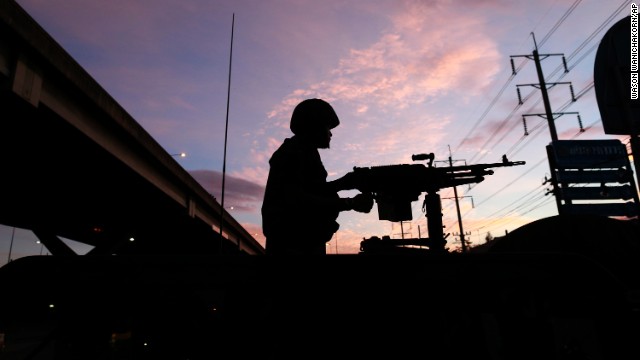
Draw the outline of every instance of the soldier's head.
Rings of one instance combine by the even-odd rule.
[[[331,137],[331,130],[339,125],[340,121],[332,106],[327,101],[315,98],[303,100],[296,106],[292,114],[290,125],[290,129],[294,134],[308,139],[313,142],[319,148],[329,148]]]

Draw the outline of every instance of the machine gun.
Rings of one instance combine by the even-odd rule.
[[[418,200],[421,193],[426,192],[423,208],[426,214],[429,234],[429,248],[444,250],[445,238],[443,233],[441,200],[438,191],[444,188],[453,187],[460,185],[483,182],[485,177],[494,173],[492,168],[525,165],[524,161],[511,162],[503,155],[502,162],[496,163],[441,167],[433,167],[434,153],[412,155],[412,161],[428,160],[427,165],[421,164],[403,164],[367,167],[354,167],[352,176],[356,189],[364,193],[372,194],[377,204],[379,219],[396,222],[412,220],[411,202]]]

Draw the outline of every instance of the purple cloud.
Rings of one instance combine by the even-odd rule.
[[[229,209],[233,207],[234,211],[249,212],[258,212],[261,205],[264,193],[264,186],[241,178],[226,174],[225,177],[225,208]],[[220,202],[222,198],[222,173],[218,171],[206,170],[194,170],[189,173],[210,193]]]

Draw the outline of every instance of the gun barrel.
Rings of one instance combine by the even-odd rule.
[[[446,167],[438,168],[448,172],[463,171],[477,171],[484,170],[497,167],[504,167],[517,166],[526,164],[526,161],[509,161],[505,162],[482,164],[477,164],[457,166]]]

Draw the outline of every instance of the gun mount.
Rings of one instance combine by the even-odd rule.
[[[486,176],[494,174],[492,168],[525,165],[524,161],[509,161],[504,155],[500,163],[477,164],[460,166],[438,167],[433,166],[434,153],[412,155],[412,161],[428,160],[428,164],[402,164],[366,167],[355,167],[352,172],[356,189],[364,193],[371,193],[377,203],[379,219],[397,222],[412,219],[411,203],[417,200],[422,193],[426,193],[423,208],[427,219],[431,248],[444,250],[445,237],[442,231],[442,212],[441,201],[438,191],[445,188],[461,185],[483,182]]]

